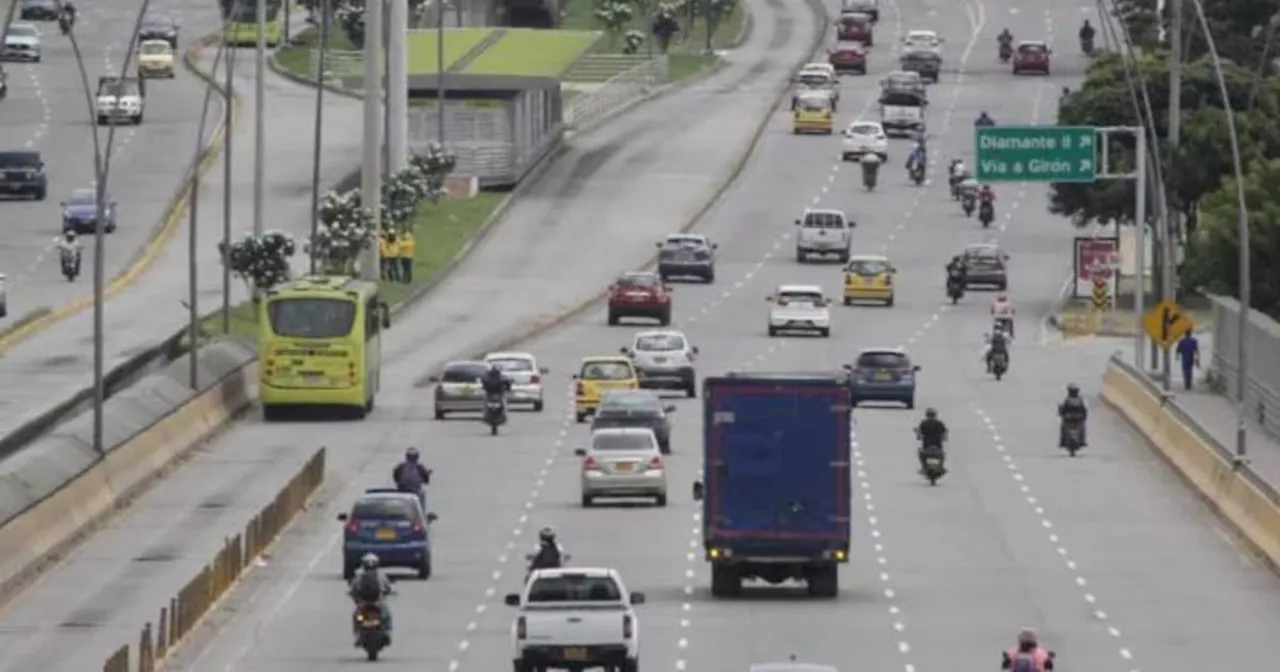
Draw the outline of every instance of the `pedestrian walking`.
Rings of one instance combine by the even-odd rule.
[[[1200,356],[1198,342],[1191,329],[1189,329],[1176,344],[1176,355],[1180,361],[1185,389],[1192,390],[1193,371],[1200,367]]]
[[[413,269],[416,247],[416,241],[411,229],[407,229],[399,234],[397,247],[399,255],[399,281],[406,284],[412,283]]]

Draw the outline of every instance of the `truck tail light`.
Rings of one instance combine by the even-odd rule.
[[[653,456],[648,465],[648,469],[662,469],[664,465],[662,458],[660,455]]]
[[[541,380],[540,375],[536,374],[531,376],[530,381],[531,384],[540,384]]]
[[[582,466],[583,470],[594,470],[598,469],[598,465],[594,457],[589,456],[584,459]]]
[[[580,397],[585,395],[585,387],[584,383],[580,381],[576,386],[576,395]]]
[[[527,637],[527,625],[525,616],[519,616],[516,623],[516,636],[518,640],[525,640]]]
[[[633,638],[633,621],[632,616],[628,614],[624,614],[622,623],[623,627],[623,638],[629,640]]]

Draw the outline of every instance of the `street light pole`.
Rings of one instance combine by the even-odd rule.
[[[366,4],[364,36],[363,128],[364,132],[361,174],[361,201],[372,215],[375,234],[381,234],[381,156],[382,116],[381,112],[382,92],[382,72],[383,0],[368,0]],[[380,254],[378,240],[366,249],[364,262],[360,265],[359,276],[367,280],[377,280],[380,276]]]
[[[447,0],[437,0],[437,92],[437,112],[436,116],[437,124],[437,143],[443,148],[445,141],[445,123],[446,103],[445,74],[446,70],[444,40],[445,42],[444,17],[447,7]],[[459,3],[459,8],[461,0],[453,0]]]
[[[317,272],[317,260],[316,241],[318,232],[323,131],[323,105],[326,82],[327,54],[329,43],[331,5],[330,0],[321,0],[320,8],[321,16],[319,36],[320,43],[318,53],[316,79],[316,97],[314,115],[313,153],[312,180],[309,273],[313,275]]]
[[[1169,48],[1169,96],[1168,139],[1171,155],[1176,157],[1180,146],[1182,73],[1183,63],[1183,12],[1184,0],[1172,0],[1170,17]],[[1160,280],[1161,298],[1165,300],[1175,299],[1173,272],[1173,247],[1171,238],[1174,232],[1180,230],[1181,208],[1172,208],[1165,211],[1166,217],[1161,220],[1160,254],[1162,263]],[[1167,393],[1171,388],[1171,351],[1163,348],[1160,364],[1162,387]],[[1160,190],[1167,191],[1170,185],[1160,184]]]
[[[267,48],[266,41],[267,4],[269,0],[256,0],[256,18],[257,26],[255,62],[255,131],[253,182],[253,232],[256,238],[263,234],[264,224],[265,138],[265,88]]]
[[[1248,374],[1247,369],[1247,338],[1251,308],[1250,236],[1248,226],[1248,213],[1244,187],[1244,179],[1237,130],[1220,59],[1212,33],[1209,28],[1201,0],[1193,0],[1215,71],[1226,116],[1229,138],[1231,146],[1237,201],[1237,231],[1239,250],[1239,303],[1237,331],[1237,378],[1236,382],[1237,412],[1237,423],[1235,453],[1238,462],[1243,461],[1247,454],[1247,420],[1246,399]]]
[[[227,97],[224,107],[223,187],[222,248],[224,256],[222,260],[222,304],[221,311],[222,333],[231,334],[231,271],[229,255],[231,242],[232,221],[233,165],[234,111],[231,103],[234,81],[236,48],[227,46],[226,52],[224,90]]]

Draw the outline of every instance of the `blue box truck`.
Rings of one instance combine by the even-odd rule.
[[[834,373],[732,373],[704,380],[704,447],[702,480],[694,483],[692,496],[703,501],[703,546],[712,570],[712,594],[719,597],[739,594],[744,579],[759,579],[775,585],[791,579],[805,581],[811,596],[835,597],[838,592],[838,566],[848,561],[852,491],[850,467],[851,439],[851,405],[847,376]]]

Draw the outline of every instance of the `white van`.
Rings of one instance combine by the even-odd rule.
[[[852,230],[856,224],[847,218],[842,211],[828,209],[806,209],[802,217],[795,221],[798,231],[796,238],[796,261],[804,264],[811,255],[835,255],[841,263],[849,261],[852,238]]]

